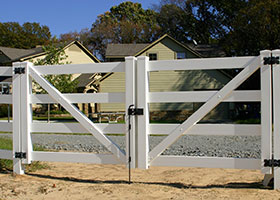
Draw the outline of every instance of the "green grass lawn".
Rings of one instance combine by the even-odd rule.
[[[26,172],[32,172],[41,169],[45,169],[50,167],[47,164],[39,162],[40,161],[35,161],[28,165],[25,165]],[[13,161],[11,160],[4,159],[0,159],[0,172],[5,172],[14,170],[13,169]],[[12,150],[12,140],[8,138],[0,137],[0,149],[11,150]],[[41,151],[45,150],[41,147],[37,147],[35,144],[33,147],[34,151]]]

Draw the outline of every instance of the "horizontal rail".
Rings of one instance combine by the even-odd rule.
[[[83,126],[78,123],[32,123],[31,130],[31,132],[46,133],[89,133]],[[95,123],[96,127],[102,132],[108,134],[108,133],[117,134],[121,134],[125,133],[125,124],[99,124]]]
[[[243,124],[196,124],[190,131],[187,135],[203,135],[210,136],[208,135],[225,136],[261,136],[261,125]],[[88,133],[88,131],[82,127],[79,123],[36,123],[38,122],[32,123],[31,132],[48,133]],[[167,135],[179,126],[179,124],[150,124],[150,134],[157,135]],[[125,133],[125,124],[101,124],[95,123],[96,127],[101,131],[107,134],[109,133],[114,134],[121,134]]]
[[[9,122],[1,120],[0,125],[0,131],[5,132],[12,132],[12,122]]]
[[[38,161],[57,162],[66,162],[83,163],[102,164],[121,164],[121,162],[112,155],[110,154],[103,154],[83,153],[63,152],[46,152],[34,151],[31,156],[33,161]]]
[[[149,71],[153,71],[180,70],[205,70],[226,69],[243,68],[245,67],[257,57],[228,57],[226,58],[202,58],[204,59],[198,58],[194,59],[174,60],[169,60],[153,61],[149,62]]]
[[[196,124],[192,129],[191,128],[187,134],[188,135],[203,135],[207,136],[211,135],[222,136],[260,136],[261,134],[261,125],[257,124],[256,125],[250,124]],[[150,134],[159,135],[167,135],[177,128],[180,124],[150,124]]]
[[[125,70],[125,63],[123,62],[113,62],[111,63],[100,63],[80,64],[70,64],[62,65],[42,66],[34,66],[34,67],[38,73],[46,75],[53,74],[74,74],[93,73],[91,74],[98,73],[117,72],[124,72]]]
[[[86,93],[79,93],[81,94],[75,93],[77,94],[63,94],[64,97],[71,103],[118,103],[124,103],[125,101],[125,93],[90,93],[92,94]],[[35,94],[31,95],[31,103],[36,104],[40,103],[44,104],[49,103],[57,103],[55,100],[50,97],[50,95],[46,94]],[[0,99],[1,101],[1,97]]]
[[[166,166],[187,167],[192,167],[213,168],[219,168],[238,169],[250,169],[259,170],[261,167],[261,160],[259,159],[236,158],[218,157],[194,157],[172,156],[160,156],[153,161],[152,161],[150,165],[153,166]]]
[[[1,66],[0,69],[0,76],[12,76],[13,74],[12,67],[10,66],[6,66],[8,67]]]
[[[0,149],[0,159],[8,159],[12,160],[13,158],[13,152],[10,150],[4,150]]]
[[[219,91],[180,91],[178,92],[150,92],[149,95],[149,103],[153,103],[180,102],[205,102]],[[243,91],[234,91],[227,97],[222,101],[225,102],[256,102],[261,101],[261,92],[258,90],[245,90]]]
[[[0,95],[0,104],[12,104],[12,95],[10,94],[3,94],[5,95]]]

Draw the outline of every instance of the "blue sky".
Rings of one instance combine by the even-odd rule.
[[[79,31],[83,28],[90,28],[92,24],[96,19],[98,15],[110,10],[111,6],[118,5],[124,0],[48,0],[44,1],[40,0],[1,0],[0,22],[19,22],[21,25],[25,22],[37,22],[43,25],[47,25],[50,29],[53,36],[56,35],[58,36],[63,33],[67,33],[71,31]],[[130,1],[141,3],[144,9],[150,8],[154,4],[158,4],[160,0],[132,0]]]

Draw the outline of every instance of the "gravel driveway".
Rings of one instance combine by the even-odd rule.
[[[167,149],[163,154],[168,155],[204,156],[227,157],[246,158],[260,158],[261,152],[261,136],[182,136],[178,141]],[[47,149],[59,150],[74,151],[78,151],[98,153],[103,153],[108,152],[105,147],[96,140],[93,136],[87,135],[64,135],[42,134],[33,134],[32,139],[33,143],[39,146],[41,146]],[[115,143],[119,145],[121,149],[125,148],[125,136],[109,136]],[[150,148],[152,148],[165,138],[163,136],[150,136],[149,139],[150,144]],[[11,137],[11,134],[0,134],[0,137]]]

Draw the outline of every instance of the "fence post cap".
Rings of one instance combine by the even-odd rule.
[[[137,60],[149,60],[149,57],[145,56],[141,56],[137,57]]]
[[[127,56],[129,57],[125,57],[125,60],[136,60],[136,57],[132,56]]]

